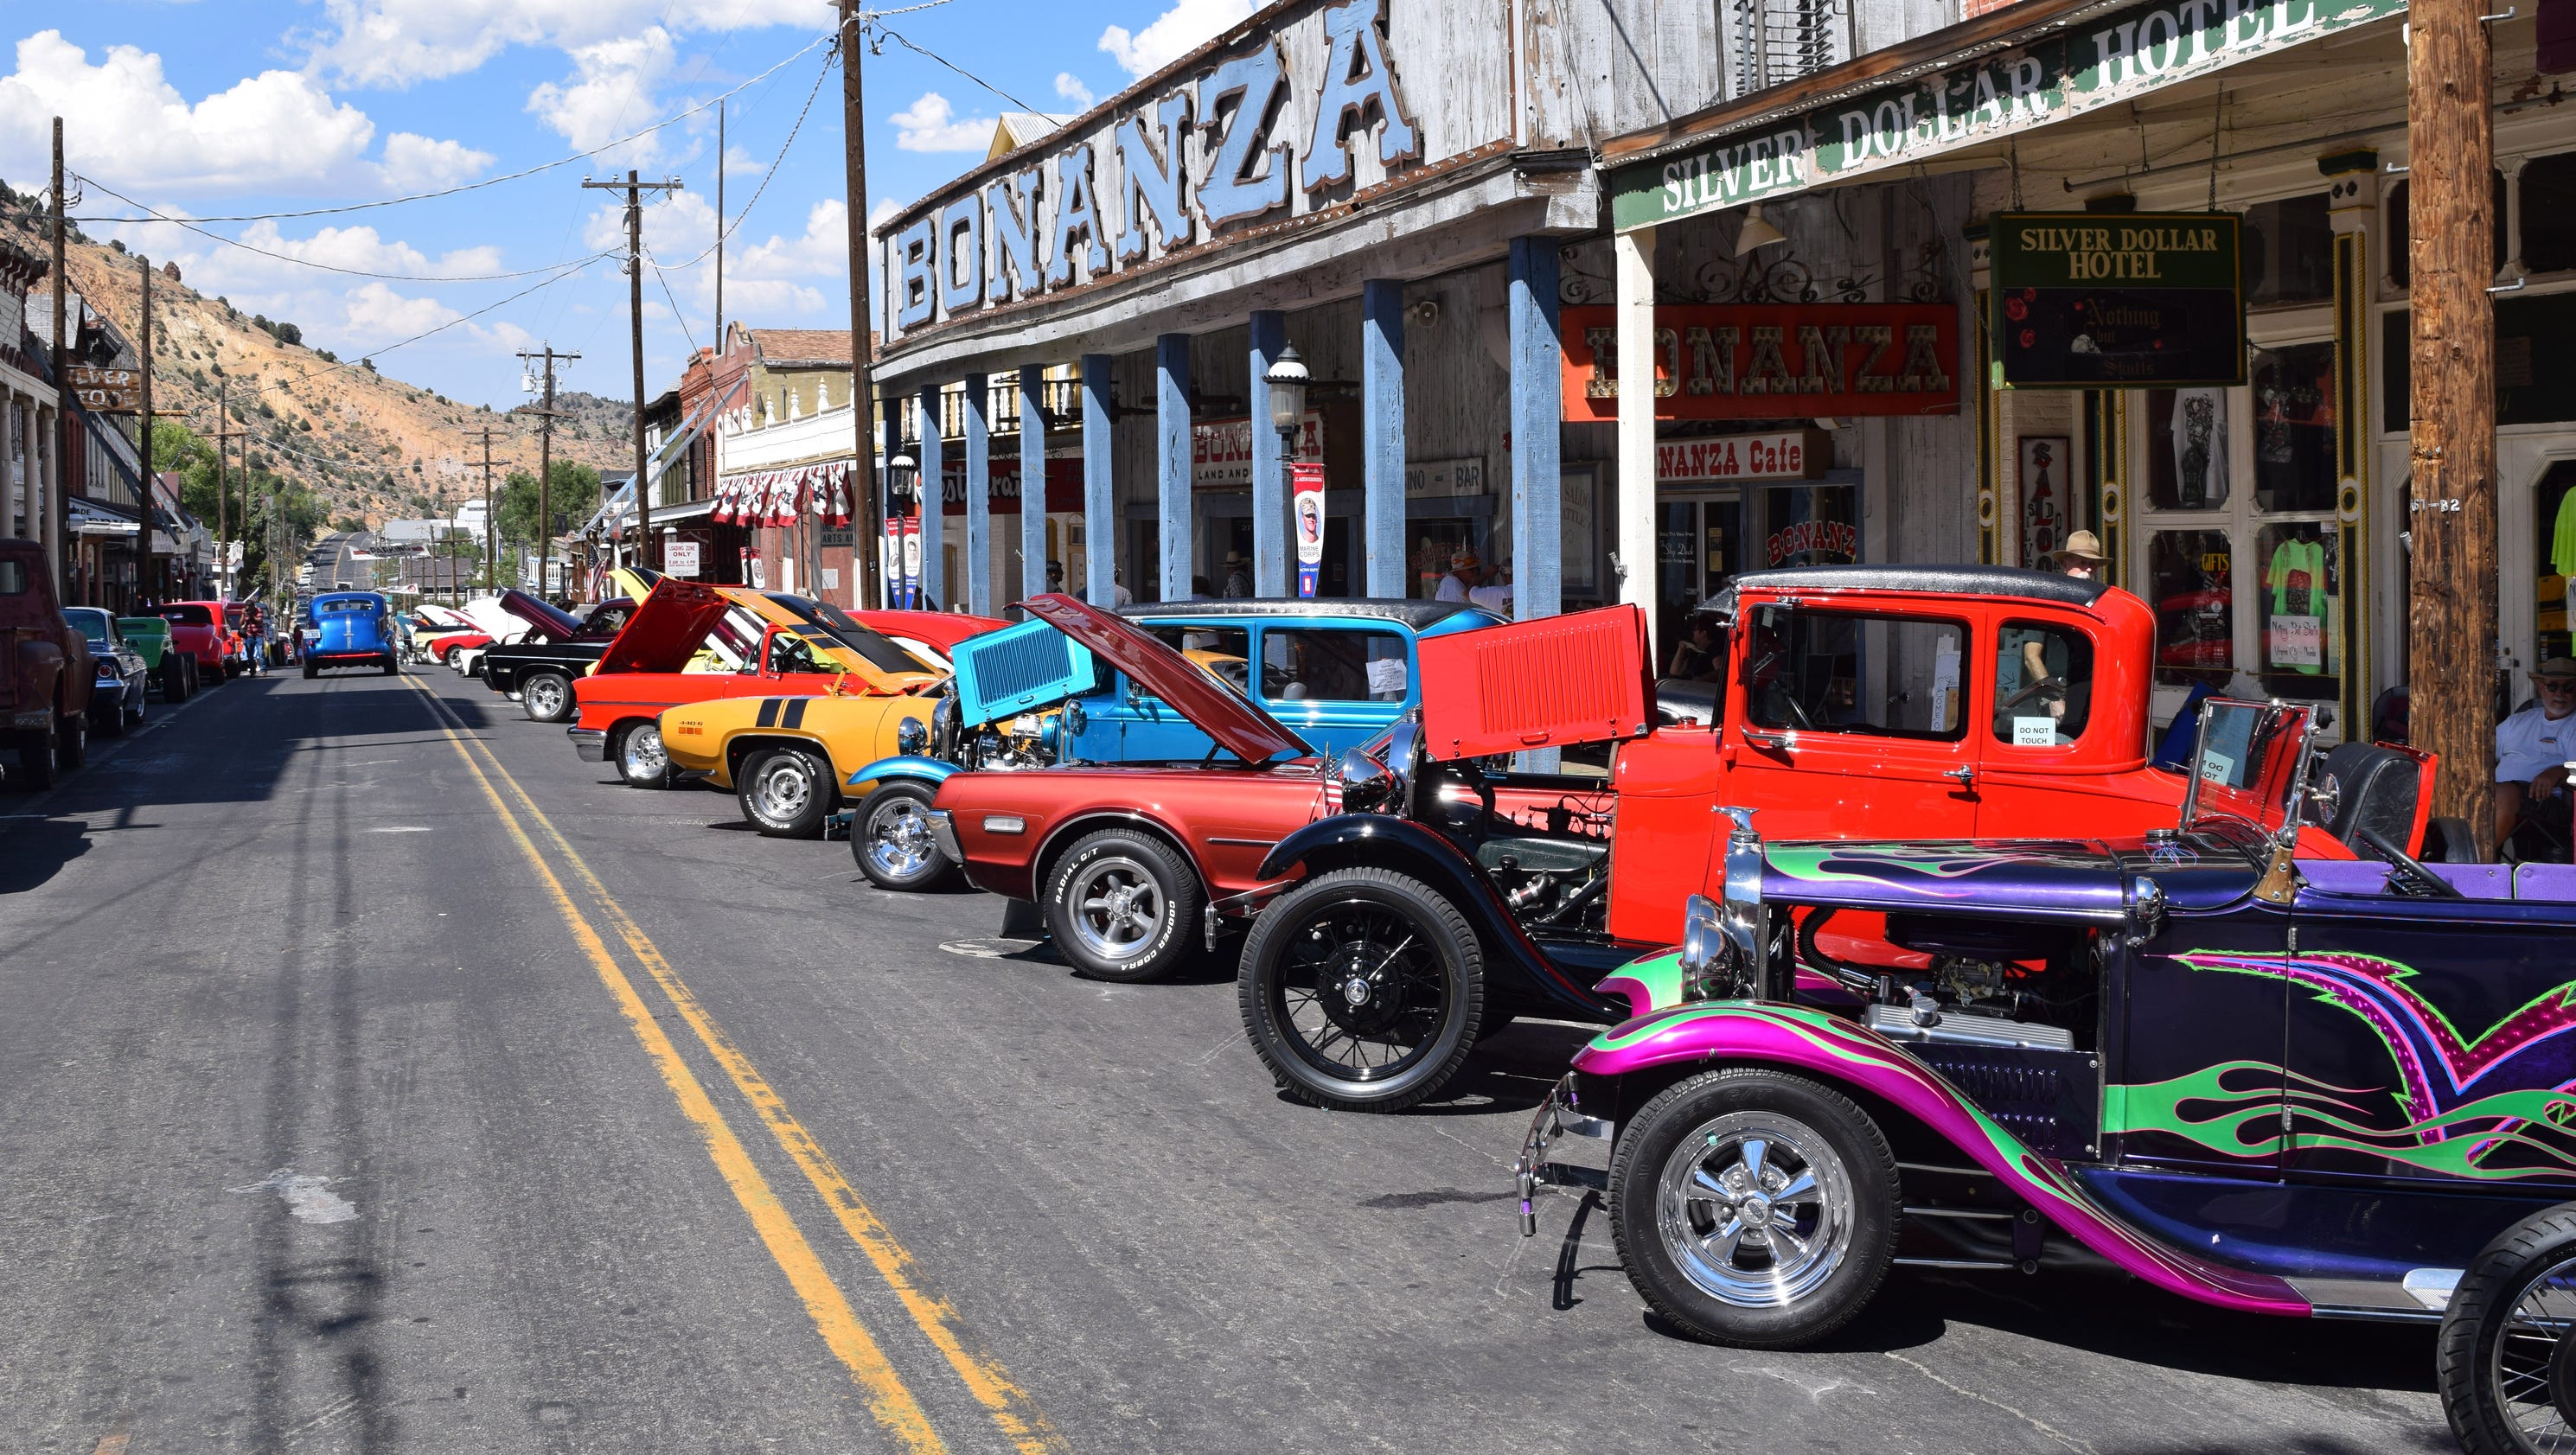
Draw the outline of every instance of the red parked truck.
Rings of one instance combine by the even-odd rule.
[[[50,574],[41,546],[25,540],[0,540],[0,709],[8,728],[7,743],[17,754],[16,782],[35,789],[51,787],[61,769],[76,768],[85,760],[87,724],[95,669],[85,637],[67,622],[53,592]]]

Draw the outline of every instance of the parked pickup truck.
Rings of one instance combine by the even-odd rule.
[[[579,619],[525,592],[511,590],[503,594],[502,607],[530,623],[528,631],[515,642],[496,644],[484,650],[481,675],[493,692],[519,696],[531,720],[549,723],[570,719],[576,706],[572,684],[596,666],[635,609],[635,600],[621,596],[602,603]]]
[[[0,539],[0,714],[5,714],[7,744],[17,752],[16,782],[36,790],[52,786],[62,769],[79,767],[85,759],[87,723],[95,669],[84,634],[70,625],[53,594],[50,573],[41,547],[31,541]]]

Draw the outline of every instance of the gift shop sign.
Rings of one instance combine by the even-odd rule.
[[[1832,180],[1919,163],[1941,154],[1994,142],[2100,108],[2124,105],[2154,90],[2404,12],[2405,0],[2185,0],[2129,6],[1928,74],[1799,113],[1748,120],[1680,150],[1611,169],[1613,226],[1624,231],[1798,191]]]
[[[1655,414],[1658,419],[1750,419],[1955,413],[1959,407],[1958,311],[1949,304],[1797,304],[1793,305],[1678,305],[1655,309]],[[1617,328],[1612,307],[1567,307],[1562,310],[1564,415],[1568,421],[1609,421],[1618,415]]]
[[[1666,483],[1745,480],[1803,480],[1819,478],[1833,457],[1828,437],[1821,430],[1796,430],[1709,438],[1660,441],[1656,446],[1657,480]]]

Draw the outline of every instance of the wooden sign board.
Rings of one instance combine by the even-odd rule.
[[[140,375],[138,371],[75,365],[66,369],[66,380],[80,405],[90,413],[139,413]]]
[[[1959,312],[1953,305],[1899,304],[1663,305],[1655,309],[1656,413],[1658,419],[1784,419],[1870,415],[1932,415],[1958,412]],[[1564,419],[1571,421],[1608,421],[1617,418],[1619,389],[1615,309],[1582,305],[1562,309]]]
[[[2233,213],[2059,213],[1998,213],[1990,228],[1994,382],[1998,387],[2153,388],[2236,385],[2245,382],[2246,359],[2242,281],[2242,218]]]

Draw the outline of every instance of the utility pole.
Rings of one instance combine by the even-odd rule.
[[[538,355],[525,350],[518,351],[523,363],[532,357],[542,358],[544,367],[542,400],[540,411],[539,527],[538,595],[545,595],[551,543],[550,484],[552,432],[555,418],[555,364],[578,359],[580,354],[554,351],[549,342]]]
[[[50,195],[53,293],[52,372],[56,388],[56,404],[53,476],[46,506],[51,564],[54,571],[57,600],[69,600],[71,557],[67,499],[71,483],[68,477],[72,394],[68,383],[65,166],[62,117],[55,116],[52,125],[52,167]]]
[[[2491,51],[2484,6],[2473,0],[2417,0],[2410,8],[2408,95],[2410,255],[2410,744],[2439,756],[2432,814],[2466,818],[2484,861],[2496,856],[2493,786],[2497,636],[2497,547],[2493,273]]]
[[[155,560],[153,544],[154,519],[157,507],[157,488],[154,473],[153,427],[154,421],[152,334],[152,268],[149,259],[136,255],[141,268],[140,341],[141,370],[138,445],[142,493],[137,560],[137,601],[134,608],[141,611],[143,602],[157,599]]]
[[[230,571],[229,544],[228,491],[225,471],[227,442],[230,437],[228,401],[229,381],[219,364],[213,369],[218,379],[218,416],[215,437],[215,467],[218,492],[218,559],[216,563],[218,600],[229,600]]]
[[[726,107],[720,101],[718,118],[719,130],[718,163],[716,177],[716,215],[718,234],[715,244],[714,271],[714,347],[719,356],[724,350],[724,309],[723,305],[724,253],[727,232],[725,207]]]
[[[490,454],[492,429],[488,424],[481,429],[484,518],[485,584],[497,588],[497,555],[498,535],[492,488],[492,470],[495,463]],[[507,464],[511,461],[504,460],[497,463]]]
[[[632,168],[624,182],[583,180],[583,188],[625,191],[629,254],[631,343],[633,358],[634,413],[633,418],[633,484],[637,514],[637,564],[647,569],[658,569],[658,549],[651,533],[650,492],[645,476],[647,460],[644,417],[646,403],[642,321],[641,260],[641,194],[646,191],[677,192],[684,187],[678,178],[643,184]]]
[[[852,553],[860,590],[854,598],[863,609],[885,606],[876,534],[885,528],[879,506],[874,451],[872,348],[869,317],[864,129],[857,0],[837,0],[840,28],[836,42],[842,59],[853,386],[853,503],[858,527],[852,539],[868,543]],[[1043,481],[1035,485],[1043,509]]]

